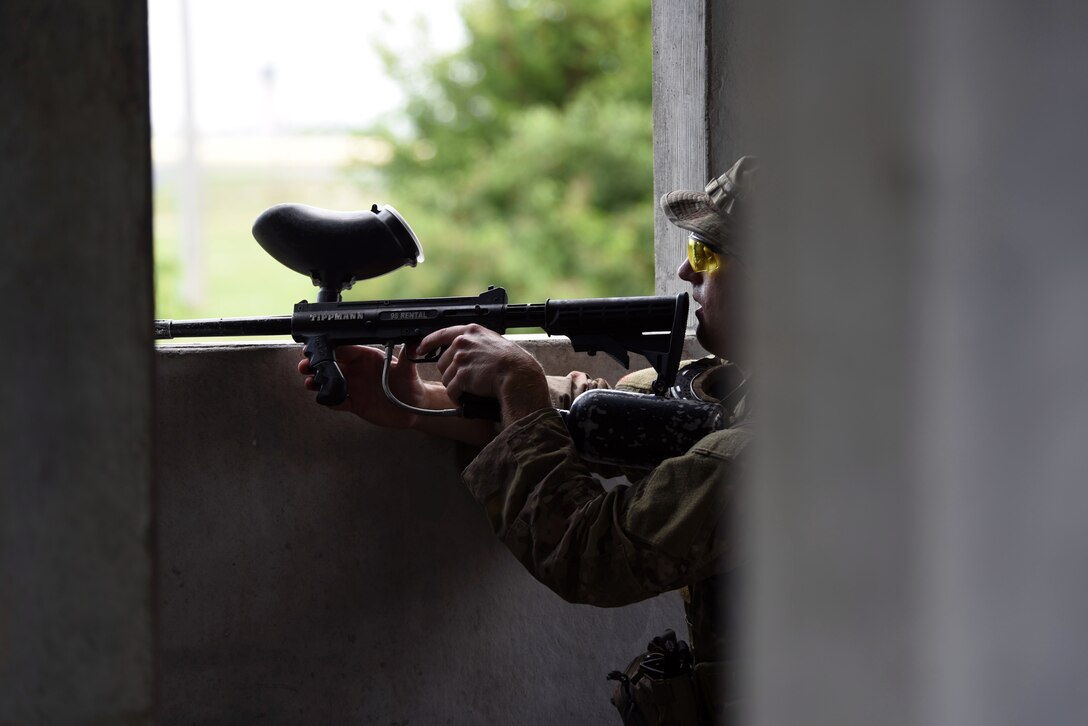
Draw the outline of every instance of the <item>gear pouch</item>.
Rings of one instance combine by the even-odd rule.
[[[647,652],[636,657],[623,672],[613,671],[607,678],[618,681],[610,700],[619,712],[624,726],[696,726],[700,723],[698,703],[690,669],[667,677],[654,665],[655,653]]]

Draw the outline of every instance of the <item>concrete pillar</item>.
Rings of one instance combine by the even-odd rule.
[[[0,286],[5,298],[6,369],[0,383],[0,663],[0,724],[151,723],[154,708],[150,456],[152,357],[151,191],[145,3],[138,0],[104,3],[93,0],[11,0],[0,5],[0,229]]]
[[[1083,616],[1088,600],[1084,554],[1088,549],[1088,385],[1088,207],[1085,203],[1088,47],[1082,42],[1088,9],[1074,3],[959,0],[910,3],[776,1],[749,6],[733,32],[745,58],[743,127],[758,136],[768,194],[756,259],[760,446],[749,541],[754,564],[748,603],[751,722],[758,724],[956,724],[1085,723],[1088,709],[1082,693],[1088,662]]]
[[[654,2],[652,21],[653,45],[653,64],[655,200],[667,192],[678,189],[701,190],[710,177],[724,172],[734,160],[742,154],[736,134],[734,91],[731,72],[734,64],[728,33],[732,23],[733,7],[724,0],[684,0],[680,2]],[[674,274],[686,255],[685,233],[671,224],[655,205],[655,287],[658,295],[687,291],[690,287]]]

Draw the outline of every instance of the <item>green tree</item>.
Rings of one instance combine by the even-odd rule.
[[[381,169],[391,202],[403,213],[422,240],[429,262],[414,272],[411,287],[415,294],[476,294],[489,284],[502,284],[516,302],[547,298],[647,294],[653,289],[653,219],[650,6],[646,0],[547,0],[471,0],[461,9],[469,38],[464,48],[450,55],[421,57],[384,49],[387,67],[409,96],[404,116],[378,130],[392,146],[391,160]]]

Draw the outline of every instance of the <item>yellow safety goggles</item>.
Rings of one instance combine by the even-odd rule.
[[[693,271],[697,273],[713,273],[722,267],[726,253],[716,246],[694,235],[689,236],[688,245],[688,260]]]

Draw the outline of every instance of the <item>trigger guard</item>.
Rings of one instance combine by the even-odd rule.
[[[434,363],[438,361],[443,353],[447,350],[448,346],[439,346],[424,356],[413,358],[408,358],[409,361],[413,363]]]

